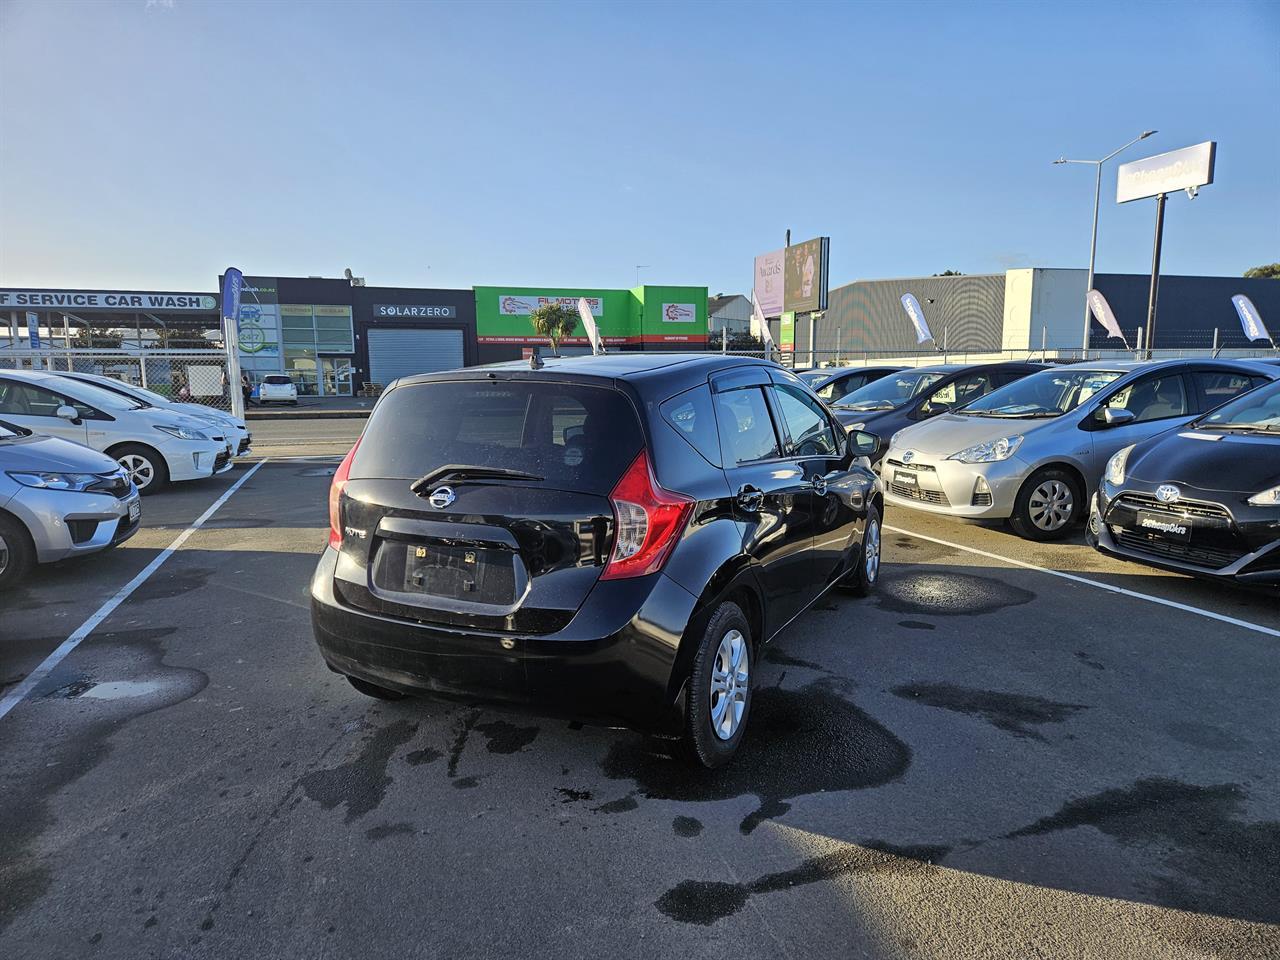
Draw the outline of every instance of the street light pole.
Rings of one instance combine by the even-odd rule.
[[[1089,291],[1093,289],[1095,272],[1096,248],[1100,203],[1101,174],[1103,165],[1134,144],[1155,134],[1157,130],[1146,130],[1137,137],[1106,156],[1099,160],[1073,160],[1062,157],[1052,162],[1056,164],[1090,164],[1095,166],[1096,176],[1091,242],[1085,302],[1082,347],[1082,357],[1087,357],[1090,337],[1090,310],[1087,297]]]

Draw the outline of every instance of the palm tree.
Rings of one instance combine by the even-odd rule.
[[[564,339],[572,335],[576,329],[579,319],[577,313],[561,304],[552,302],[544,304],[531,312],[530,321],[535,333],[550,340],[553,352],[558,356],[558,344]]]

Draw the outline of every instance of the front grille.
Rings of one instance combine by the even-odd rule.
[[[890,489],[894,495],[899,497],[942,506],[949,506],[949,502],[945,494],[941,491],[927,490],[914,485],[909,485],[891,482]]]
[[[972,506],[992,506],[992,494],[989,492],[973,493]]]
[[[84,488],[88,491],[107,493],[119,499],[127,497],[130,493],[132,486],[125,472],[116,472],[112,473],[99,475],[99,479]]]
[[[78,545],[88,542],[93,536],[97,528],[99,521],[90,519],[68,519],[66,523],[73,543]]]
[[[1212,570],[1216,570],[1229,565],[1245,555],[1246,551],[1220,548],[1150,538],[1145,534],[1113,527],[1113,534],[1118,545],[1128,550],[1161,559],[1171,560]]]
[[[1179,517],[1191,517],[1230,522],[1230,513],[1218,505],[1180,501],[1165,503],[1145,494],[1126,493],[1114,500],[1114,508],[1118,509],[1141,510],[1161,513]]]
[[[932,465],[923,463],[905,463],[899,460],[893,459],[888,459],[888,464],[895,467],[901,467],[909,470],[923,472],[936,472],[936,468]]]

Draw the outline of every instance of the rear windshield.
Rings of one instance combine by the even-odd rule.
[[[352,479],[399,478],[413,481],[445,465],[519,470],[543,478],[540,484],[559,489],[608,494],[644,444],[632,404],[613,389],[558,382],[469,380],[404,385],[386,393],[376,406],[351,467]]]
[[[280,375],[273,375],[264,377],[263,382],[273,385],[287,385],[292,382],[289,377]]]

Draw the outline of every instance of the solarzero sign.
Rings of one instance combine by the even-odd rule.
[[[434,305],[374,304],[373,311],[375,318],[417,318],[440,319],[455,319],[458,313],[455,306]]]
[[[9,290],[0,290],[0,308],[31,307],[64,310],[125,310],[210,312],[217,309],[217,299],[211,295],[203,294],[148,292],[55,290]]]

